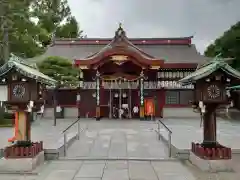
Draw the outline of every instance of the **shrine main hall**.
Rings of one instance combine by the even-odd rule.
[[[123,28],[120,25],[112,38],[90,38],[68,39],[55,39],[45,53],[38,58],[44,59],[49,56],[60,56],[72,60],[73,64],[82,70],[82,74],[83,82],[80,88],[66,89],[60,89],[57,94],[58,103],[64,110],[65,117],[77,116],[78,110],[76,99],[76,95],[80,92],[81,99],[79,104],[81,117],[92,117],[99,116],[108,118],[120,118],[119,108],[126,110],[121,114],[125,118],[135,118],[151,116],[161,117],[168,108],[178,108],[191,107],[190,101],[193,99],[193,85],[182,86],[177,81],[193,72],[197,68],[198,64],[205,62],[208,58],[198,53],[194,44],[192,44],[192,36],[188,37],[166,38],[129,38]],[[46,104],[49,108],[54,104],[49,96]]]

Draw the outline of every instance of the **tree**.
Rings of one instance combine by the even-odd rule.
[[[30,19],[31,17],[29,11],[29,7],[32,0],[21,0],[23,1],[15,0],[0,0],[0,17],[1,15],[0,21],[1,29],[0,27],[1,56],[2,64],[9,56],[9,52],[12,52],[17,55],[20,56],[32,57],[37,54],[42,52],[43,48],[39,44],[37,40],[37,35],[40,30]]]
[[[38,65],[39,70],[43,73],[47,75],[60,82],[62,82],[63,86],[68,87],[73,86],[77,86],[78,82],[78,79],[80,70],[77,68],[73,67],[72,62],[69,60],[61,57],[57,57],[53,56],[45,59],[40,63]]]
[[[0,0],[0,60],[1,60],[0,64],[3,64],[8,59],[10,52],[11,52],[20,57],[29,58],[36,56],[44,52],[48,46],[51,42],[53,33],[57,31],[56,36],[65,37],[70,37],[79,36],[80,32],[77,22],[74,17],[71,16],[70,9],[67,3],[67,0],[6,0]],[[68,30],[72,33],[68,33],[67,29]]]
[[[208,46],[205,52],[205,55],[209,57],[213,57],[217,55],[217,54],[221,54],[221,57],[226,58],[233,58],[233,62],[232,66],[237,69],[240,70],[240,21],[239,21],[228,30],[220,37],[217,39],[216,39],[214,43]]]
[[[79,28],[78,24],[75,18],[71,15],[70,8],[69,8],[67,0],[33,0],[32,7],[32,16],[38,19],[37,25],[43,29],[45,30],[45,31],[40,39],[41,43],[42,41],[42,46],[46,47],[46,46],[50,44],[52,36],[63,38],[74,38],[78,37],[83,32],[79,30]]]
[[[67,21],[66,23],[60,26],[56,29],[56,37],[63,38],[76,38],[81,36],[82,33],[83,32],[79,30],[79,28],[77,20],[76,21],[75,17],[71,16]]]

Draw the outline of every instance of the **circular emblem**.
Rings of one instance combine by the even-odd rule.
[[[25,95],[26,89],[23,85],[19,84],[18,84],[14,86],[13,91],[13,95],[18,98],[21,98]]]
[[[218,98],[220,95],[220,90],[218,86],[216,85],[212,85],[208,86],[207,90],[208,96],[212,99]]]

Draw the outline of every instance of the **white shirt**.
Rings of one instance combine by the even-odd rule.
[[[139,110],[137,106],[134,106],[133,111],[134,113],[138,113]]]
[[[121,115],[124,113],[123,109],[119,109],[120,116]]]
[[[62,108],[59,106],[56,107],[56,112],[61,112]]]

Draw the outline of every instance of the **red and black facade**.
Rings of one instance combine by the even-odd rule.
[[[193,91],[193,86],[182,87],[177,81],[195,70],[198,65],[207,59],[196,52],[191,43],[192,37],[176,38],[166,38],[128,39],[122,27],[119,27],[113,39],[77,39],[73,40],[67,39],[56,40],[51,48],[56,48],[53,50],[48,50],[46,55],[64,56],[70,58],[69,49],[73,52],[78,49],[74,55],[74,65],[83,70],[83,87],[80,91],[81,97],[80,107],[81,111],[81,116],[94,117],[99,115],[105,117],[113,117],[113,107],[120,107],[125,103],[131,112],[134,106],[139,106],[139,116],[145,116],[146,103],[149,101],[154,101],[154,114],[158,117],[161,117],[163,108],[172,107],[183,107],[190,106],[189,101],[192,101]],[[76,96],[79,90],[75,89],[63,89],[58,91],[58,104],[64,107],[76,107]],[[87,52],[91,46],[94,49],[87,56],[81,55]],[[51,93],[49,92],[49,97],[47,101],[48,106],[52,104],[51,99]],[[162,57],[155,57],[158,50],[162,52]],[[61,54],[64,50],[66,54]],[[133,114],[129,113],[132,118]]]

